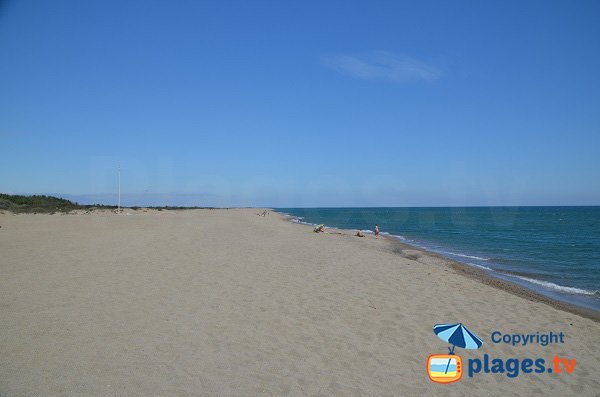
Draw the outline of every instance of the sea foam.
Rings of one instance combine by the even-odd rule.
[[[589,295],[599,295],[600,293],[598,290],[593,291],[572,287],[562,286],[551,282],[539,280],[521,276],[512,276],[517,278],[533,284],[539,285],[549,289],[564,293],[572,294]]]
[[[443,252],[444,254],[451,255],[459,257],[467,258],[485,261],[489,261],[491,259],[477,256],[464,254],[452,252]]]

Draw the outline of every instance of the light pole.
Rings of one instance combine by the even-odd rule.
[[[120,164],[118,167],[118,213],[120,213],[121,195],[121,179],[120,168]]]

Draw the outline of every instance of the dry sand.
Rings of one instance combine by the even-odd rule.
[[[280,215],[256,216],[257,210],[130,211],[131,216],[102,213],[70,215],[0,215],[0,396],[159,396],[214,395],[233,396],[272,395],[392,396],[523,395],[590,396],[599,394],[600,323],[462,276],[459,270],[433,257],[423,260],[419,253],[382,239],[352,237],[347,234],[314,234],[309,227],[286,222]],[[446,386],[430,382],[424,368],[429,353],[446,353],[447,345],[432,333],[433,324],[462,322],[485,340],[479,351],[456,349],[465,361],[470,358],[544,358],[549,362],[555,354],[578,359],[573,374],[523,374],[513,379],[501,374],[480,374]],[[490,343],[490,334],[496,330],[506,333],[565,332],[564,345],[514,347]]]

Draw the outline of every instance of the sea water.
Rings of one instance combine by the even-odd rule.
[[[461,208],[449,207],[445,208],[282,208],[277,210],[302,222],[355,230],[372,231],[375,224],[379,224],[380,231],[395,237],[401,241],[445,256],[449,258],[484,270],[493,276],[522,285],[550,297],[600,311],[600,207],[475,207]]]

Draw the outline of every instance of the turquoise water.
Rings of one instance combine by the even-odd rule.
[[[372,230],[377,223],[382,233],[387,233],[406,243],[436,252],[454,260],[483,269],[492,275],[527,287],[550,297],[600,311],[600,207],[470,207],[466,208],[282,208],[277,211],[296,217],[303,222],[347,229]]]

